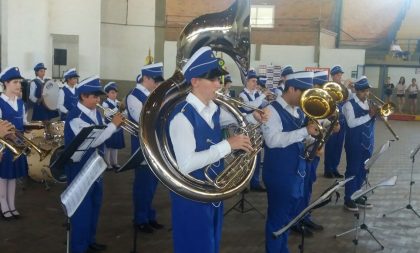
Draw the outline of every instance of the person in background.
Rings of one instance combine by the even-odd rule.
[[[232,90],[231,89],[232,84],[232,80],[230,75],[225,75],[223,79],[224,83],[224,86],[222,87],[223,91],[223,94],[229,97],[233,97],[235,96],[235,92]]]
[[[393,92],[394,86],[394,85],[391,81],[391,77],[388,76],[384,84],[384,92],[386,97],[386,101],[387,103],[391,102],[391,97]]]
[[[63,122],[64,121],[67,115],[67,113],[77,105],[78,99],[76,95],[76,89],[75,87],[77,84],[79,76],[75,68],[72,68],[65,72],[63,78],[64,76],[65,83],[64,87],[59,91],[58,104],[58,108],[60,112],[60,118]]]
[[[417,104],[418,95],[419,89],[418,85],[416,82],[416,78],[412,78],[412,83],[408,86],[406,90],[408,94],[408,101],[410,109],[410,113],[414,115],[416,114]]]
[[[401,76],[397,85],[396,86],[396,94],[398,102],[398,112],[401,113],[403,112],[403,108],[405,103],[405,89],[406,91],[405,82],[405,78]]]

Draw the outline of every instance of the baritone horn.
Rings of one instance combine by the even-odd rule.
[[[261,140],[253,127],[248,124],[242,114],[236,106],[219,95],[213,100],[232,114],[238,121],[240,132],[250,137],[254,148],[252,153],[235,152],[236,157],[229,157],[230,162],[225,159],[225,169],[214,179],[199,180],[188,175],[182,174],[179,170],[175,159],[170,147],[167,134],[168,118],[175,106],[184,100],[190,91],[190,87],[185,81],[181,69],[192,55],[200,48],[204,46],[210,46],[213,50],[222,52],[232,58],[240,70],[242,81],[246,81],[246,74],[249,68],[250,42],[250,0],[236,0],[228,9],[219,13],[207,14],[199,17],[190,22],[183,30],[178,40],[177,47],[177,66],[174,75],[161,84],[152,92],[143,106],[140,118],[140,143],[144,156],[152,171],[163,184],[174,192],[186,198],[203,202],[215,202],[234,196],[245,188],[250,180],[256,165],[256,155],[261,147]]]

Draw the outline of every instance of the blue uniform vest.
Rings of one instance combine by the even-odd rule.
[[[135,88],[128,94],[126,98],[126,103],[128,107],[127,98],[130,94],[137,98],[144,105],[147,99],[147,96],[140,90],[136,88]],[[131,135],[131,145],[132,155],[140,146],[139,137],[138,137]],[[128,109],[128,119],[134,122],[136,122],[140,119],[134,119],[132,115],[130,113]]]
[[[64,106],[68,111],[68,112],[72,110],[75,106],[76,107],[78,101],[78,97],[70,91],[70,89],[66,87],[63,87],[62,89],[64,93]],[[62,119],[60,120],[65,120],[67,115],[66,113],[62,113],[60,117]]]
[[[6,148],[3,155],[2,159],[0,163],[0,178],[11,179],[23,177],[28,174],[28,170],[27,159],[25,155],[22,155],[13,162],[13,155],[10,150]],[[4,99],[0,97],[0,108],[2,112],[2,119],[11,122],[15,127],[18,131],[23,132],[23,109],[24,107],[22,99],[17,99],[18,109],[16,112]]]
[[[239,110],[243,113],[249,113],[253,111],[253,110],[248,108],[244,108],[240,107]],[[245,95],[248,99],[248,101],[254,101],[254,98],[253,100],[249,93],[247,93],[244,89],[241,93],[245,94]],[[259,93],[257,91],[255,94],[255,99],[259,97]]]
[[[122,128],[118,128],[118,129],[109,139],[105,141],[105,145],[107,148],[116,149],[121,149],[125,147],[124,136],[123,130]],[[105,100],[104,103],[106,103],[110,109],[114,110],[114,109],[118,107],[116,106],[107,100]],[[109,120],[105,118],[105,123],[107,123],[107,125],[110,121]]]
[[[223,217],[223,203],[204,203],[190,200],[171,192],[172,208],[173,240],[175,253],[193,253],[197,252],[206,253],[218,253],[220,249],[220,245]],[[222,133],[220,123],[220,108],[215,112],[212,118],[214,125],[213,130],[206,122],[196,111],[193,106],[185,102],[175,106],[175,110],[171,113],[171,120],[177,113],[182,112],[194,128],[194,135],[196,143],[196,152],[207,150],[214,143],[219,143],[222,139]],[[219,173],[224,167],[223,158],[221,160],[212,165],[212,169],[215,173]],[[204,179],[203,169],[199,169],[190,173],[191,176],[198,179]]]

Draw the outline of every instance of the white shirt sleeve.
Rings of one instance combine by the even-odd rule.
[[[127,109],[129,113],[134,119],[137,123],[139,123],[140,115],[143,105],[142,102],[132,95],[130,94],[127,98]]]
[[[258,98],[257,98],[253,101],[249,101],[248,97],[242,92],[239,96],[243,99],[244,103],[253,107],[257,108],[262,105],[263,102],[266,96],[264,94],[260,94]],[[249,111],[253,111],[253,109],[244,107],[243,110]]]
[[[361,125],[369,121],[371,118],[369,114],[363,116],[358,118],[355,117],[354,111],[351,102],[346,102],[343,107],[343,115],[345,116],[347,124],[350,128],[353,128]]]
[[[24,105],[23,107],[23,123],[24,125],[28,125],[27,116],[26,110]]]
[[[221,126],[227,126],[231,124],[233,124],[237,125],[238,123],[235,117],[229,112],[222,108],[221,107],[220,122]],[[245,117],[248,122],[249,123],[254,124],[258,124],[259,122],[254,118],[252,113],[248,114],[247,113]]]
[[[281,119],[276,110],[270,105],[266,108],[269,108],[271,112],[271,115],[267,122],[261,127],[265,143],[270,148],[283,148],[288,146],[297,142],[302,142],[308,135],[306,127],[301,128],[293,131],[287,132],[282,132],[283,128]]]
[[[38,99],[36,98],[35,93],[36,89],[36,85],[34,81],[31,81],[30,86],[30,90],[29,99],[34,103],[36,103]]]
[[[103,131],[93,142],[91,146],[91,147],[95,148],[103,143],[116,131],[116,127],[113,123],[109,123],[105,129]],[[76,118],[70,121],[70,125],[71,129],[75,135],[79,134],[80,132],[83,128],[91,126],[90,124],[86,122],[79,118]]]
[[[66,107],[64,105],[65,94],[63,90],[64,89],[60,89],[59,91],[58,102],[58,108],[61,113],[66,114],[68,113],[68,111]]]
[[[231,152],[230,144],[225,140],[210,146],[209,149],[197,152],[195,151],[196,145],[193,127],[188,120],[182,113],[178,113],[170,123],[169,132],[178,166],[180,170],[183,174],[187,174],[211,164],[217,162]]]

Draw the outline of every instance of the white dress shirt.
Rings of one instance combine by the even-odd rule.
[[[16,97],[13,99],[10,98],[3,93],[0,95],[2,99],[6,101],[15,111],[18,111],[18,108],[17,97]],[[26,125],[28,124],[27,120],[26,109],[25,111],[25,106],[23,106],[23,116],[22,114],[23,120],[23,124]],[[0,118],[2,118],[2,111],[0,108]]]
[[[113,109],[109,109],[112,110],[107,113],[105,113],[105,116],[111,116],[118,112],[118,107],[117,109],[118,101],[119,100],[115,100],[115,101],[109,98],[107,98],[106,101],[110,102],[111,104],[115,106],[115,108]],[[103,107],[108,108],[109,108],[108,102],[107,104],[104,100],[104,102],[102,104]]]
[[[170,123],[169,132],[179,169],[184,174],[188,174],[207,165],[217,162],[231,152],[231,147],[227,140],[223,140],[218,143],[212,143],[209,149],[197,152],[196,151],[196,142],[194,134],[194,128],[182,112],[179,112]],[[186,101],[193,106],[200,116],[206,121],[210,128],[214,129],[214,123],[212,120],[213,114],[217,111],[218,107],[212,100],[207,106],[194,95],[191,93],[187,96]],[[228,112],[222,109],[221,108],[220,119],[220,125],[224,126],[237,123],[236,119]],[[251,123],[256,123],[256,122],[251,113],[245,117]]]
[[[59,90],[58,103],[58,108],[61,113],[66,114],[68,113],[68,111],[66,107],[64,105],[65,98],[65,94],[63,89],[61,89]],[[75,92],[75,87],[70,87],[67,83],[63,86],[66,87],[73,93],[74,96]]]
[[[104,130],[92,143],[91,147],[96,147],[100,145],[108,139],[116,130],[117,129],[115,125],[111,122],[110,122]],[[79,134],[82,129],[86,127],[92,126],[92,125],[84,121],[80,118],[75,118],[70,121],[70,125],[71,129],[75,135]],[[101,125],[105,123],[103,122],[98,122],[96,115],[96,108],[92,110],[86,107],[79,102],[78,101],[77,107],[91,119],[95,122],[96,125]]]
[[[38,99],[35,95],[36,87],[37,87],[35,82],[33,81],[31,81],[30,86],[30,91],[29,98],[33,103],[37,103]],[[45,82],[44,80],[38,77],[35,78],[38,79],[43,83]]]
[[[250,96],[253,101],[250,101],[244,92],[239,93],[239,97],[243,99],[244,103],[253,107],[255,107],[257,108],[262,105],[266,96],[264,94],[260,93],[258,97],[256,99],[255,96],[258,92],[257,90],[251,91],[249,89],[245,88],[244,91]],[[253,111],[253,109],[247,108],[242,108],[246,111],[249,111],[247,112]]]
[[[143,105],[141,101],[134,96],[135,95],[130,94],[127,98],[127,109],[129,113],[137,123],[139,123],[140,115]],[[141,84],[137,84],[136,87],[136,89],[138,89],[143,92],[146,96],[150,96],[150,92]]]
[[[301,142],[309,136],[306,126],[301,128],[293,131],[287,132],[282,132],[283,128],[282,120],[276,110],[271,104],[267,108],[271,111],[271,115],[267,122],[261,127],[265,143],[269,148],[283,148],[288,146],[294,143]],[[283,98],[284,97],[279,96],[276,100],[284,109],[296,118],[300,117],[299,116],[298,111],[298,107],[289,105]]]
[[[355,116],[353,107],[350,101],[348,101],[344,104],[343,109],[343,115],[345,116],[347,124],[350,128],[353,128],[361,125],[367,122],[371,119],[371,116],[368,114],[361,117],[356,118]],[[363,103],[357,96],[353,96],[355,101],[361,108],[365,110],[369,110],[369,104],[367,99]]]

